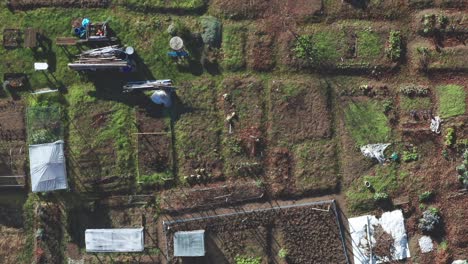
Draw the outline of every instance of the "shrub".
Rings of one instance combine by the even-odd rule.
[[[278,256],[283,259],[285,259],[287,257],[288,253],[287,249],[283,248],[281,248],[278,253]]]
[[[236,256],[235,259],[234,258],[236,264],[259,264],[261,263],[261,259],[260,257],[256,257],[240,256]]]
[[[388,199],[389,197],[387,193],[381,192],[376,192],[373,197],[375,201],[379,202],[380,201],[384,201]]]
[[[436,28],[436,16],[433,14],[427,14],[423,16],[422,20],[423,30],[423,34],[428,35],[432,34],[435,32]]]
[[[221,22],[214,17],[210,16],[205,16],[201,18],[201,24],[203,28],[203,32],[201,35],[204,43],[207,45],[214,47],[220,47],[221,39]]]
[[[33,133],[31,136],[31,144],[41,144],[54,142],[54,141],[58,139],[49,131],[45,129],[41,129],[33,132]]]
[[[392,30],[391,32],[390,30],[389,40],[389,44],[387,48],[386,49],[387,57],[393,61],[396,61],[400,60],[402,51],[402,45],[401,32]]]
[[[468,169],[467,171],[468,163],[468,149],[464,151],[463,157],[464,159],[462,164],[461,164],[456,168],[458,175],[459,181],[463,184],[465,189],[468,188]]]
[[[447,133],[446,133],[444,142],[445,146],[450,147],[455,143],[455,132],[454,128],[451,128],[451,127],[447,129]]]
[[[294,46],[293,50],[295,53],[296,57],[313,61],[316,61],[317,54],[317,50],[313,43],[313,37],[310,35],[302,35],[304,36],[300,36],[296,39],[295,48]]]
[[[447,16],[443,15],[437,15],[437,20],[439,24],[440,28],[442,28],[442,29],[446,28],[449,23],[449,18]]]
[[[439,212],[437,208],[429,208],[429,209],[423,212],[423,216],[419,221],[418,227],[423,231],[428,232],[430,232],[434,230],[440,222],[441,218]]]
[[[431,191],[426,191],[422,193],[419,196],[419,201],[422,202],[426,202],[432,198],[433,196],[433,192]]]
[[[414,146],[413,149],[410,151],[403,151],[402,156],[402,160],[405,162],[409,162],[418,160],[419,156],[418,152],[417,154],[417,150]]]
[[[385,100],[383,103],[384,113],[386,113],[390,112],[393,108],[393,102],[390,100]]]

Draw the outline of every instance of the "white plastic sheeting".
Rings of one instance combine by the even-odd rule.
[[[439,116],[435,116],[437,117],[431,118],[431,122],[430,127],[431,131],[437,134],[439,134],[441,133],[440,129],[440,125],[442,121]]]
[[[422,236],[418,241],[418,243],[422,253],[427,253],[432,251],[433,249],[433,243],[432,239],[428,236]]]
[[[85,232],[85,236],[86,252],[140,252],[144,250],[144,239],[143,228],[123,228],[119,229],[87,229]]]
[[[39,144],[29,146],[30,173],[31,177],[31,186],[33,192],[44,192],[62,189],[67,189],[68,185],[67,186],[66,168],[63,147],[64,142],[60,140],[53,143]]]
[[[166,107],[170,107],[171,105],[171,101],[170,94],[163,90],[157,90],[151,95],[151,99],[154,103],[158,104],[162,104]]]
[[[182,231],[174,233],[174,256],[179,257],[195,257],[204,256],[205,254],[204,234],[205,230],[197,230],[193,231]]]
[[[348,219],[353,246],[354,264],[367,264],[384,263],[378,260],[377,256],[373,255],[370,249],[375,246],[376,241],[374,235],[376,226],[380,225],[386,233],[390,234],[394,240],[394,246],[393,259],[400,260],[410,257],[410,255],[406,232],[404,225],[404,219],[401,210],[397,210],[390,212],[385,212],[379,220],[374,215],[366,215]]]
[[[387,143],[383,144],[382,143],[378,144],[369,144],[361,147],[360,149],[362,154],[367,157],[371,158],[375,158],[381,163],[383,163],[385,160],[384,153],[385,149],[392,143]]]

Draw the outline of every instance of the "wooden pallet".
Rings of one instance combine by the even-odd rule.
[[[76,45],[77,43],[77,39],[72,37],[57,37],[56,40],[56,45],[61,46],[69,46]]]
[[[27,48],[33,48],[37,47],[37,40],[39,32],[39,30],[38,29],[28,28],[25,30],[24,37],[24,46]]]

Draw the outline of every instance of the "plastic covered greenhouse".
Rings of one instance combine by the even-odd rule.
[[[85,232],[85,236],[86,252],[140,252],[144,250],[144,241],[143,228],[122,228],[118,229],[87,229]]]

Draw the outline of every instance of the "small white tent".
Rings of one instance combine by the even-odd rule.
[[[31,176],[31,187],[33,192],[44,192],[68,188],[67,181],[65,160],[63,148],[64,142],[60,140],[53,143],[40,144],[36,145],[30,145],[29,148],[30,172]]]
[[[144,241],[143,228],[123,228],[119,229],[87,229],[85,232],[85,236],[86,252],[140,252],[144,250]]]

